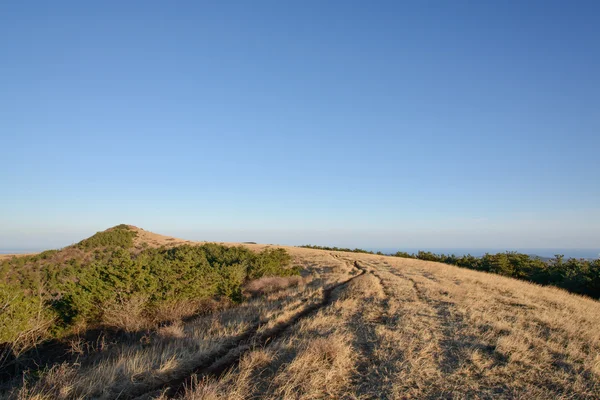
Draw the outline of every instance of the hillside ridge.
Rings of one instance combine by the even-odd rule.
[[[20,364],[40,369],[26,379],[17,369],[9,374],[12,384],[2,387],[22,399],[128,398],[195,399],[258,398],[568,398],[597,399],[600,395],[600,302],[552,287],[544,287],[515,279],[426,260],[332,250],[270,245],[194,242],[160,235],[129,225],[117,225],[66,248],[14,259],[9,268],[42,268],[45,277],[59,274],[55,282],[71,296],[70,308],[58,308],[72,333],[50,345],[64,352],[35,360],[47,347],[43,344],[19,356]],[[68,320],[72,315],[101,329],[89,330]],[[74,277],[85,280],[73,292]],[[62,269],[76,268],[61,278]]]

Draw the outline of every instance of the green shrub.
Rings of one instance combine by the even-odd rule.
[[[69,331],[70,327],[101,323],[108,319],[115,320],[116,310],[123,310],[135,303],[137,309],[142,306],[147,310],[158,309],[164,304],[182,301],[197,300],[214,296],[225,296],[236,302],[243,301],[242,288],[249,280],[267,276],[285,276],[299,274],[299,268],[290,268],[291,258],[284,249],[268,249],[256,254],[243,246],[231,247],[214,244],[206,244],[198,246],[184,245],[172,248],[144,249],[138,253],[124,247],[122,240],[114,240],[116,236],[110,234],[111,240],[106,240],[104,235],[95,235],[81,246],[94,248],[85,252],[68,248],[46,255],[13,260],[4,266],[11,271],[11,278],[4,277],[6,282],[11,281],[22,293],[35,292],[41,287],[45,288],[44,297],[46,308],[57,316],[57,322],[53,328],[54,335]],[[129,231],[125,228],[113,228],[107,232]],[[106,315],[111,310],[112,316]]]
[[[242,295],[242,287],[247,278],[247,265],[241,264],[229,264],[227,265],[216,265],[220,277],[218,286],[217,287],[217,294],[227,297],[236,302],[241,302],[243,298]]]
[[[243,301],[242,287],[250,280],[266,276],[286,276],[299,274],[299,268],[290,268],[291,258],[284,249],[269,249],[256,253],[242,246],[231,247],[216,244],[184,245],[172,248],[151,248],[133,249],[133,240],[136,233],[125,224],[103,231],[73,246],[32,256],[16,257],[2,262],[0,266],[0,299],[4,305],[0,317],[0,343],[14,341],[19,334],[33,328],[39,315],[54,315],[57,321],[51,328],[52,335],[58,336],[70,332],[74,326],[80,327],[108,322],[114,326],[121,326],[161,308],[165,304],[200,300],[216,296],[224,296],[235,302]],[[130,316],[133,309],[136,314],[135,319]]]
[[[14,343],[22,338],[23,334],[39,328],[44,321],[46,316],[44,310],[41,300],[38,296],[28,295],[21,289],[13,285],[8,285],[0,282],[0,343]]]
[[[88,250],[104,247],[119,247],[127,249],[133,247],[133,240],[137,235],[136,231],[131,230],[129,226],[122,224],[102,232],[99,232],[89,238],[82,241],[77,244],[77,247],[81,249]]]
[[[292,269],[285,269],[291,264],[291,256],[283,249],[279,248],[277,249],[266,249],[257,255],[250,266],[248,273],[250,279],[256,279],[265,276],[285,276],[289,274],[297,274],[297,271]]]

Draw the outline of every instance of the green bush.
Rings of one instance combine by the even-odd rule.
[[[43,304],[38,296],[27,295],[23,290],[13,285],[8,285],[0,282],[0,343],[14,343],[19,337],[22,334],[37,328],[43,316],[39,314],[43,311]]]
[[[135,232],[123,225],[99,233],[75,245],[61,250],[44,252],[34,256],[17,257],[1,262],[2,298],[9,304],[2,312],[0,342],[13,341],[18,333],[30,329],[33,313],[43,307],[45,313],[52,313],[56,318],[56,324],[51,328],[54,335],[66,334],[74,326],[100,324],[110,317],[114,319],[114,311],[129,304],[139,304],[143,298],[142,307],[150,313],[165,304],[180,301],[197,300],[214,296],[224,296],[235,302],[243,301],[242,288],[249,280],[267,276],[283,276],[299,274],[299,268],[291,268],[291,258],[284,249],[269,249],[256,253],[242,246],[232,247],[215,244],[205,244],[198,246],[184,245],[172,248],[145,248],[140,251],[133,251],[132,245]],[[43,293],[42,297],[32,296],[31,293]]]
[[[256,256],[254,261],[250,266],[248,273],[250,279],[256,279],[265,276],[280,276],[290,274],[296,274],[299,272],[292,269],[282,269],[282,266],[286,267],[291,264],[291,256],[283,249],[267,249],[263,251]]]
[[[133,240],[137,235],[137,233],[129,228],[129,226],[123,224],[114,227],[105,231],[99,232],[89,238],[82,241],[77,244],[77,247],[86,250],[95,249],[105,247],[119,247],[127,249],[133,247]]]

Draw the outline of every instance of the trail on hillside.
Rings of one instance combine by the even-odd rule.
[[[189,386],[187,391],[170,392],[186,399],[193,399],[193,393],[221,393],[221,399],[248,389],[260,397],[276,398],[283,393],[294,398],[315,398],[330,397],[372,399],[429,398],[489,398],[493,397],[566,398],[578,393],[577,398],[597,398],[600,394],[600,363],[593,349],[600,350],[599,336],[575,336],[573,330],[568,331],[569,321],[557,315],[558,310],[549,303],[539,303],[539,299],[521,288],[522,283],[438,264],[363,255],[331,253],[331,257],[348,264],[353,263],[362,270],[362,274],[341,284],[334,303],[329,299],[319,306],[318,310],[340,321],[330,338],[349,336],[347,356],[352,363],[345,374],[335,366],[341,361],[332,355],[318,375],[334,374],[341,381],[347,380],[347,384],[336,392],[330,392],[322,381],[309,372],[296,369],[302,383],[284,384],[277,377],[284,376],[296,360],[304,359],[307,350],[298,350],[290,354],[282,339],[290,335],[290,325],[272,338],[272,343],[279,340],[276,352],[268,353],[272,360],[260,369],[239,364],[241,356],[261,353],[250,348],[213,372],[209,369],[199,372],[195,387]],[[294,333],[298,349],[311,343],[301,332]],[[235,379],[253,375],[259,382],[254,387]],[[565,347],[577,342],[582,344],[578,351],[567,353]],[[541,307],[535,304],[544,304],[550,314],[532,314]],[[543,296],[547,289],[537,288],[538,296]],[[226,369],[230,375],[222,377]]]
[[[352,266],[359,272],[355,275],[343,281],[323,289],[322,298],[320,302],[306,306],[287,320],[278,322],[275,326],[262,332],[258,332],[260,325],[257,324],[235,340],[215,353],[208,356],[205,362],[195,367],[192,372],[183,377],[171,380],[162,384],[158,388],[154,388],[141,394],[133,394],[122,396],[120,398],[131,399],[135,398],[139,400],[149,398],[160,393],[164,397],[175,397],[183,394],[185,388],[191,386],[192,380],[200,380],[210,377],[218,377],[230,369],[235,368],[245,353],[257,347],[263,347],[285,335],[289,329],[303,319],[308,318],[316,312],[332,304],[332,293],[367,272],[356,260]]]
[[[148,346],[125,344],[117,355],[78,371],[80,377],[100,375],[93,397],[101,399],[220,399],[285,398],[308,399],[334,398],[351,399],[470,398],[566,398],[598,399],[600,393],[600,303],[550,288],[541,287],[515,280],[432,262],[356,253],[307,249],[290,249],[298,265],[302,265],[305,285],[265,294],[226,310],[172,327],[175,336],[163,337],[158,327],[155,341]],[[77,398],[77,392],[65,390],[62,399]],[[156,366],[139,365],[157,358]]]

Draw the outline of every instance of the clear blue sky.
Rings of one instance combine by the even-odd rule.
[[[0,247],[60,247],[118,223],[128,223],[161,233],[208,240],[247,240],[293,244],[312,243],[372,247],[600,247],[600,2],[463,1],[335,1],[111,2],[16,1],[0,4]]]

